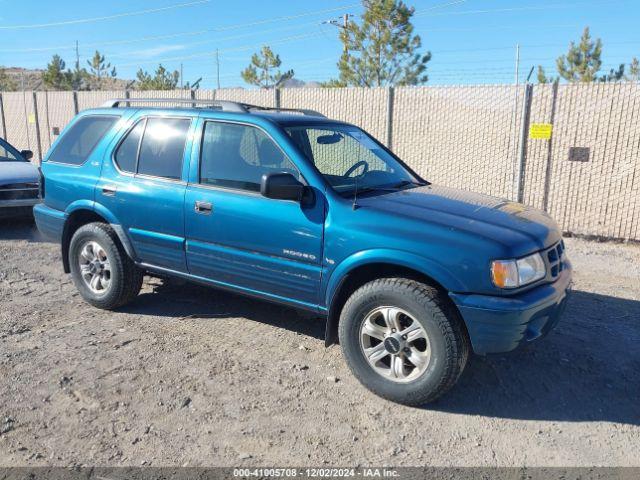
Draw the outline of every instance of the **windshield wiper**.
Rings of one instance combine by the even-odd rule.
[[[400,189],[409,185],[418,187],[428,185],[428,183],[418,182],[407,180],[403,180],[399,182],[390,186],[368,186],[360,188],[356,185],[353,191],[354,196],[353,203],[353,209],[355,210],[357,203],[357,198],[359,194],[376,191],[383,192],[396,192]]]
[[[428,185],[425,183],[417,182],[406,180],[404,180],[389,186],[368,186],[354,189],[354,193],[358,194],[365,193],[373,191],[392,192],[398,191],[400,189],[407,186],[421,186]]]
[[[408,180],[403,180],[393,185],[393,188],[401,188],[407,186],[414,186],[418,187],[419,186],[424,186],[428,184],[424,182],[419,182]]]

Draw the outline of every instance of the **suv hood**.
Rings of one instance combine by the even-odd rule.
[[[12,184],[14,183],[39,182],[39,173],[37,167],[28,162],[16,161],[18,162],[10,162],[2,161],[0,164],[0,185]]]
[[[401,216],[431,224],[436,224],[450,229],[463,231],[489,239],[504,246],[516,257],[551,246],[561,239],[561,233],[555,221],[543,211],[504,199],[436,185],[428,185],[423,187],[375,195],[364,196],[358,199],[358,205],[387,213],[396,216]]]

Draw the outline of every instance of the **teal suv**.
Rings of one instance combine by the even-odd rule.
[[[478,354],[505,352],[543,337],[556,325],[566,303],[572,272],[558,226],[546,213],[511,201],[435,185],[420,177],[380,142],[356,126],[304,110],[275,110],[240,103],[186,100],[181,108],[136,107],[135,103],[155,100],[112,100],[101,108],[81,112],[66,128],[42,162],[42,202],[33,209],[39,230],[61,244],[63,266],[84,299],[98,308],[115,309],[135,300],[145,274],[174,277],[315,312],[326,319],[326,345],[339,342],[351,371],[367,388],[386,398],[413,406],[435,400],[457,382],[472,351]]]

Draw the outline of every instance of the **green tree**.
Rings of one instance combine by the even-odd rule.
[[[170,72],[166,70],[160,63],[153,76],[139,68],[137,74],[137,88],[140,90],[172,90],[176,88],[180,79],[180,75],[178,71]]]
[[[5,68],[0,66],[0,91],[12,91],[16,90],[16,83],[11,76],[7,73]]]
[[[74,64],[74,69],[70,73],[70,81],[72,90],[80,91],[81,90],[88,90],[91,88],[90,81],[90,75],[85,68],[81,68],[79,58],[78,56]]]
[[[340,39],[344,46],[344,51],[338,64],[339,72],[339,79],[329,82],[327,86],[354,86],[371,87],[401,85],[419,85],[428,81],[427,64],[431,59],[431,52],[420,53],[422,42],[420,36],[414,33],[414,28],[411,21],[415,9],[406,5],[402,0],[364,0],[365,11],[361,17],[361,23],[350,22],[341,30]]]
[[[556,63],[559,75],[564,79],[570,82],[591,82],[597,79],[597,74],[601,67],[602,42],[599,38],[593,42],[590,34],[589,27],[585,27],[580,41],[577,45],[573,42],[570,43],[568,53],[557,58]]]
[[[91,60],[87,60],[93,82],[98,90],[103,87],[103,80],[106,78],[115,78],[117,74],[115,66],[112,68],[111,64],[107,62],[105,56],[96,50]]]
[[[274,53],[269,46],[263,46],[260,52],[252,55],[250,65],[240,73],[246,83],[264,88],[269,88],[278,87],[286,80],[293,78],[294,74],[294,70],[289,70],[283,73],[279,69],[282,63],[279,55]]]
[[[42,79],[46,88],[53,90],[69,90],[73,87],[71,83],[72,77],[70,70],[65,71],[66,65],[64,61],[60,56],[56,54],[52,58],[42,75]]]
[[[609,73],[607,73],[599,77],[600,82],[615,82],[622,81],[626,80],[625,71],[625,64],[620,64],[617,69],[610,69]]]
[[[631,62],[629,66],[629,74],[626,78],[630,81],[636,82],[640,82],[640,62],[637,57],[634,57]]]
[[[76,63],[74,70],[70,71],[70,81],[72,90],[80,91],[81,90],[91,90],[90,77],[91,77],[87,70],[79,67],[79,62]]]
[[[547,76],[545,71],[543,67],[540,65],[538,66],[537,75],[537,79],[540,84],[554,83],[559,81],[559,77],[555,77]]]

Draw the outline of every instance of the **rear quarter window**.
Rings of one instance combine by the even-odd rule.
[[[87,116],[80,119],[67,131],[59,141],[52,153],[48,156],[48,161],[73,165],[79,165],[84,163],[98,143],[119,118],[119,116],[101,115]]]

